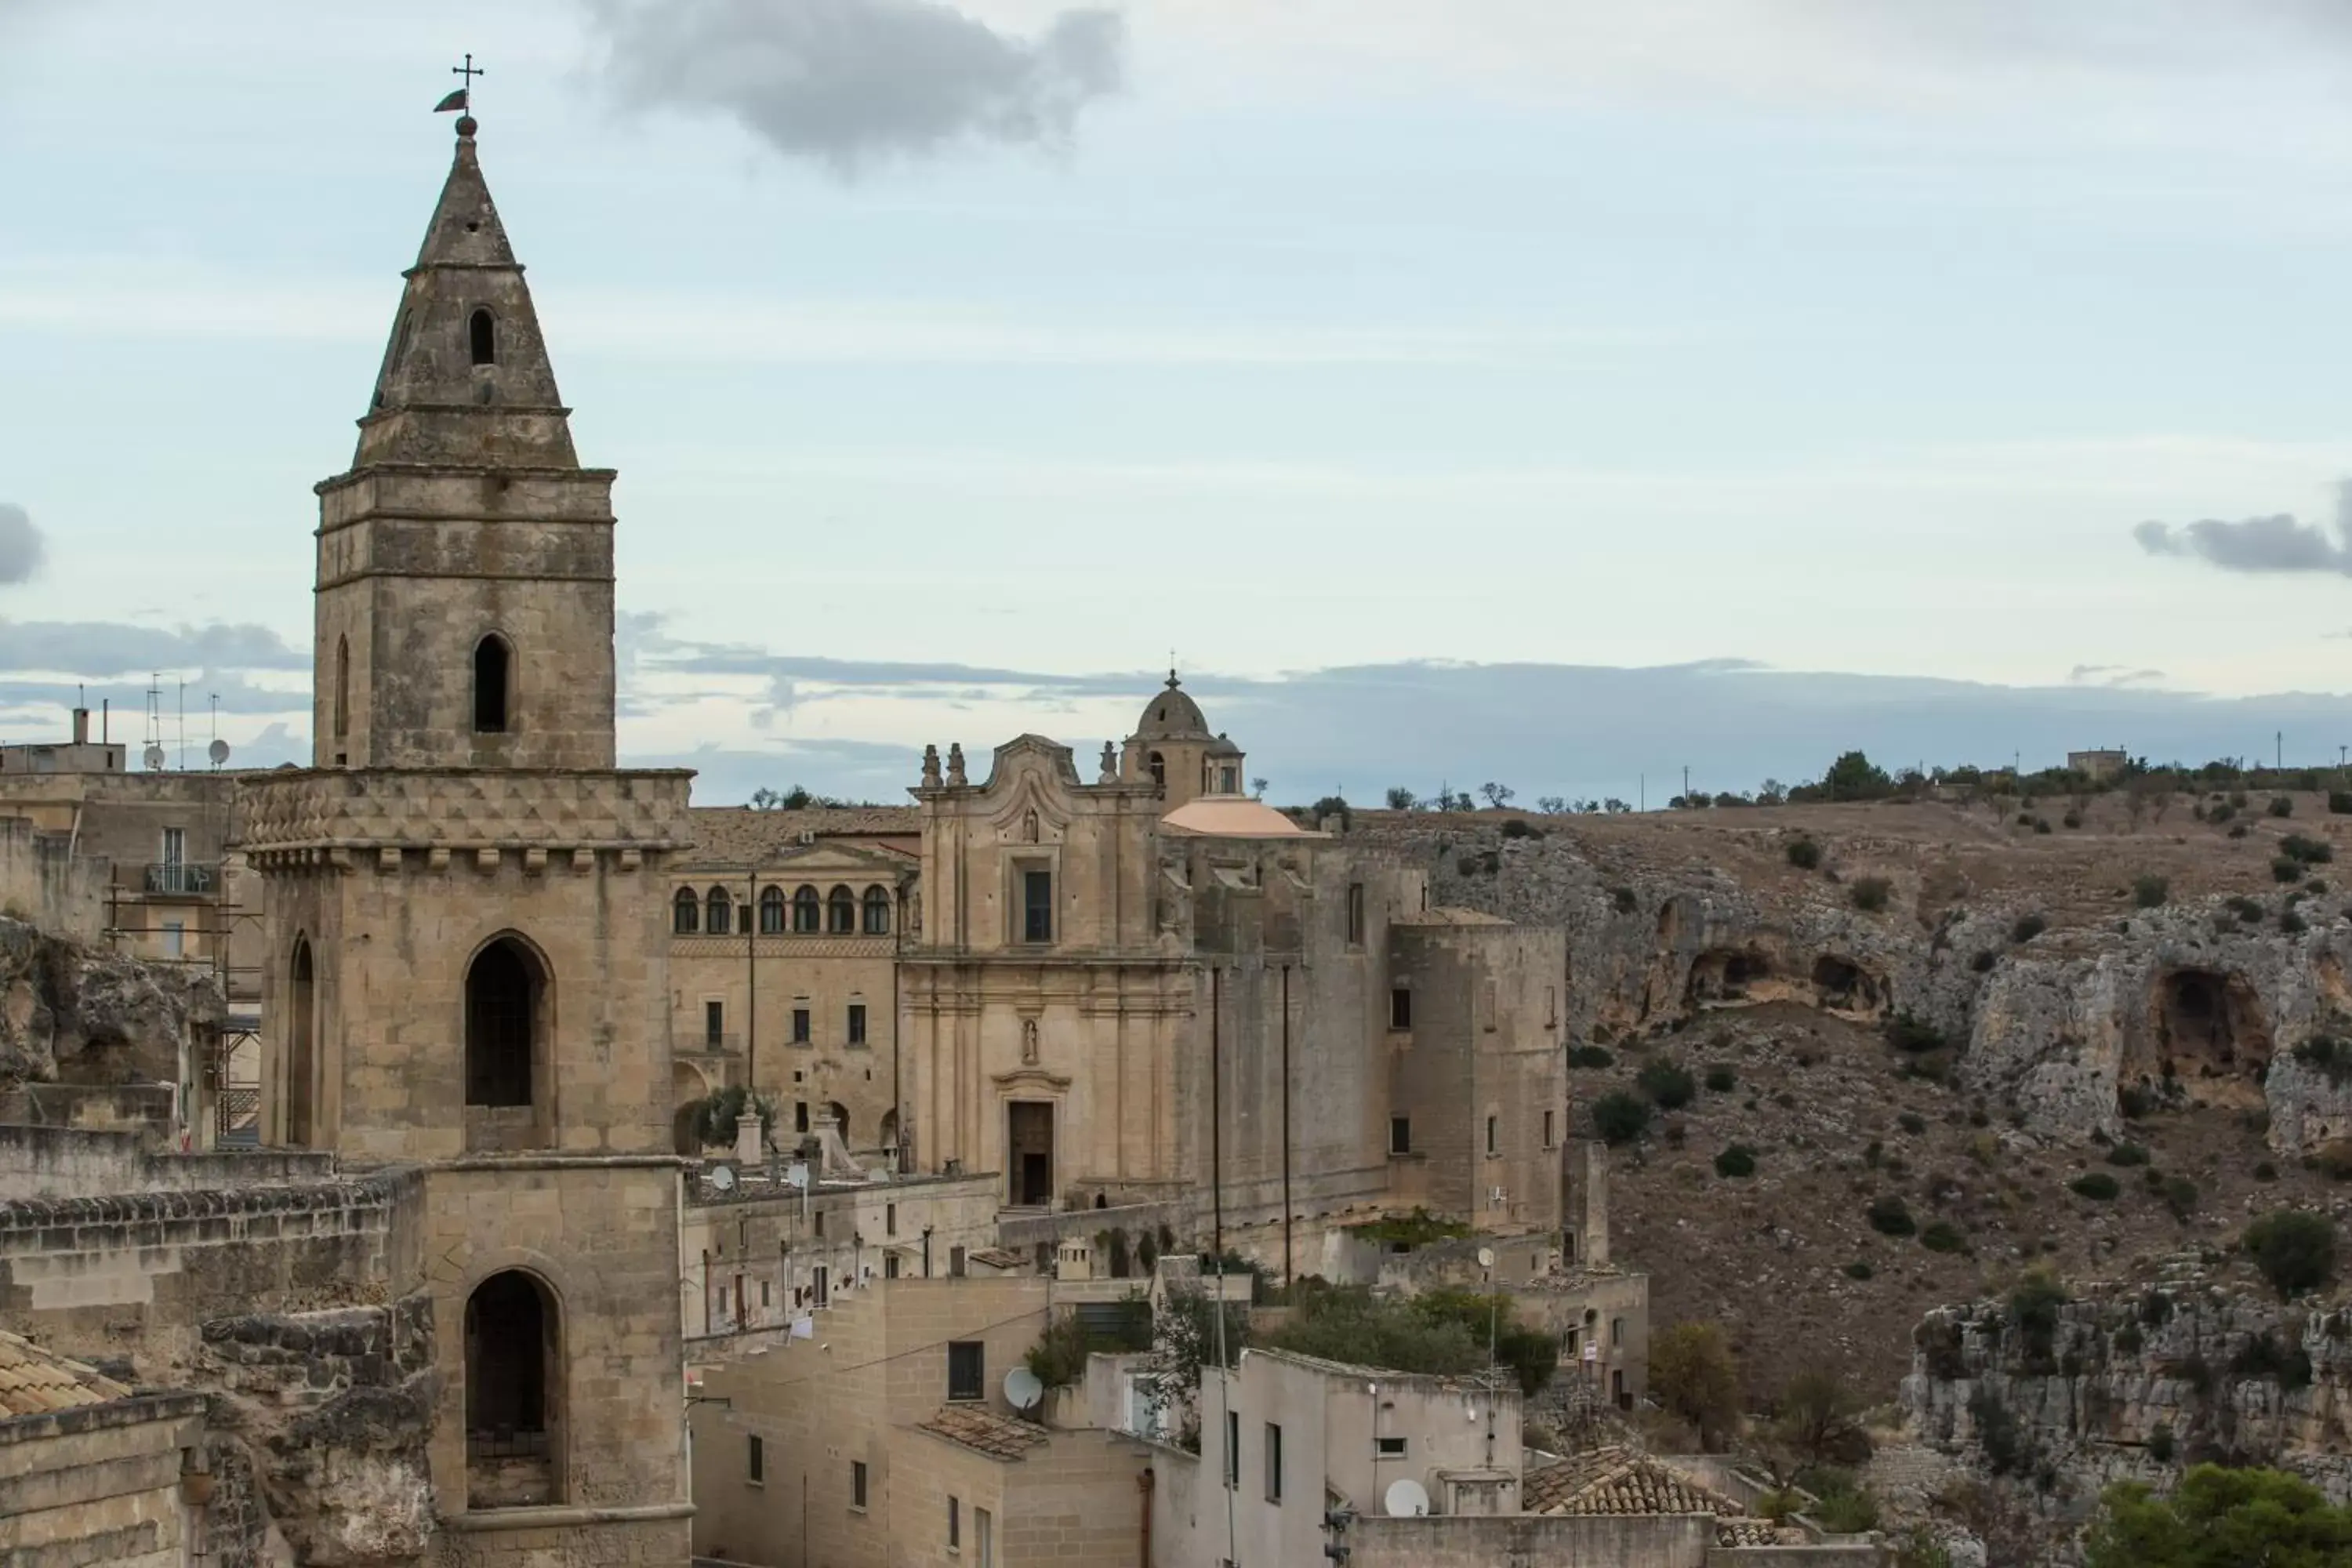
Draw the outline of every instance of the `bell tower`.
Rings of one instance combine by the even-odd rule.
[[[675,1159],[670,1144],[666,858],[688,841],[688,773],[614,770],[613,471],[581,468],[528,289],[484,180],[471,115],[458,120],[456,157],[404,290],[349,470],[318,486],[314,767],[257,776],[237,797],[237,838],[262,881],[266,952],[263,1135],[268,1142],[337,1151],[348,1168],[400,1166],[417,1174],[414,1275],[388,1286],[427,1300],[440,1384],[427,1458],[441,1529],[429,1562],[677,1564],[688,1552]]]

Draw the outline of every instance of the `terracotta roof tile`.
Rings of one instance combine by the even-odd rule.
[[[46,1351],[16,1335],[0,1331],[0,1418],[35,1415],[79,1406],[98,1405],[129,1397],[131,1391],[86,1365]]]
[[[735,865],[759,863],[799,847],[804,833],[828,838],[878,840],[871,847],[903,851],[908,847],[886,842],[891,839],[919,840],[920,826],[918,807],[905,806],[816,807],[800,810],[759,810],[749,807],[691,807],[688,826],[695,843],[677,858],[686,865],[708,862]]]
[[[1569,1457],[1560,1463],[1528,1473],[1521,1483],[1522,1507],[1527,1512],[1566,1515],[1629,1515],[1707,1513],[1737,1518],[1742,1511],[1736,1503],[1706,1490],[1666,1465],[1632,1447],[1606,1447]]]
[[[981,1405],[944,1405],[934,1415],[919,1424],[920,1428],[999,1460],[1017,1460],[1049,1442],[1048,1434],[1041,1427],[989,1411]]]

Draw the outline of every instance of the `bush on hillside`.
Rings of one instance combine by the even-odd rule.
[[[1638,1096],[1620,1090],[1602,1097],[1593,1104],[1593,1118],[1596,1131],[1607,1144],[1618,1145],[1636,1141],[1647,1131],[1652,1116],[1652,1109],[1649,1101]]]

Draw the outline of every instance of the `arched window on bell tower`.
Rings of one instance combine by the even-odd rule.
[[[509,728],[511,655],[506,641],[495,634],[483,637],[474,652],[474,731],[478,733],[504,733]]]
[[[349,729],[350,656],[347,637],[339,637],[335,659],[332,719],[332,735],[339,740],[347,736]]]
[[[468,331],[471,363],[476,366],[496,365],[496,322],[492,312],[487,308],[477,308],[469,316]]]

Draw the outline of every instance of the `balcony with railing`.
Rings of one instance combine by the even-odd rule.
[[[218,864],[180,861],[165,861],[147,864],[144,873],[144,890],[151,894],[179,897],[211,897],[219,890],[219,868]]]

